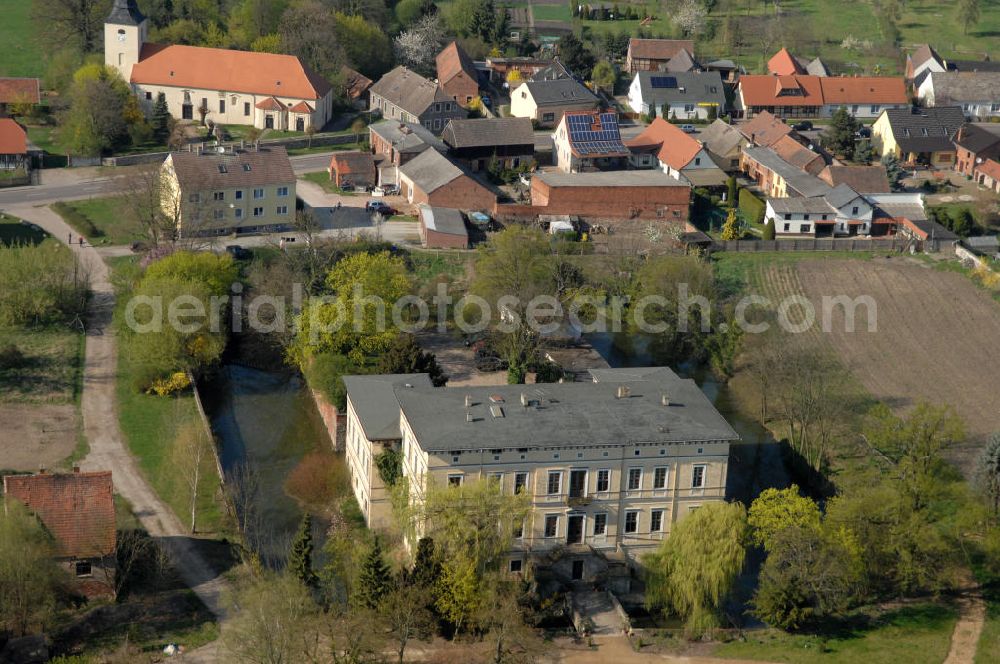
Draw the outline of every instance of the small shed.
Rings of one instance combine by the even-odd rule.
[[[328,170],[331,179],[335,185],[341,188],[356,187],[372,187],[376,185],[376,170],[373,156],[369,152],[352,151],[335,153],[332,158]]]
[[[465,249],[469,246],[468,234],[462,213],[457,209],[421,205],[419,209],[419,231],[423,246],[430,248]]]
[[[975,254],[996,260],[1000,255],[1000,239],[994,235],[988,235],[986,236],[976,236],[964,238],[961,243]]]

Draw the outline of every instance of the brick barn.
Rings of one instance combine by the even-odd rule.
[[[419,212],[419,232],[423,246],[429,248],[468,249],[468,233],[462,213],[458,210],[450,208],[434,207],[421,204]]]
[[[400,192],[410,204],[421,204],[465,210],[486,209],[492,208],[496,201],[496,194],[453,162],[435,150],[430,148],[398,168]]]

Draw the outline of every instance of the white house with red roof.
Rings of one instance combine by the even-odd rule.
[[[179,45],[147,44],[148,22],[134,0],[116,0],[105,22],[105,64],[118,70],[150,109],[162,91],[172,116],[182,120],[211,120],[218,124],[243,124],[265,129],[304,131],[311,127],[321,129],[332,117],[333,97],[331,84],[304,65],[297,56]]]
[[[720,186],[726,183],[727,176],[714,160],[701,142],[685,132],[679,127],[661,118],[656,118],[642,133],[625,143],[632,152],[630,163],[637,168],[658,168],[667,174],[681,181],[694,186]]]

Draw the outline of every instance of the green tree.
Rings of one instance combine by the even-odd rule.
[[[793,485],[785,489],[767,488],[753,502],[748,512],[748,523],[751,529],[753,543],[769,551],[773,550],[782,538],[783,531],[790,528],[811,529],[818,531],[820,526],[820,512],[816,502],[799,494],[798,486]]]
[[[991,436],[979,457],[976,472],[976,482],[978,487],[983,494],[995,515],[1000,511],[1000,432],[995,432]]]
[[[268,575],[255,579],[235,592],[232,611],[222,630],[222,642],[234,661],[247,662],[251,664],[282,664],[294,662],[320,661],[320,654],[324,651],[320,636],[324,631],[321,612],[311,597],[308,589],[292,576],[287,574],[274,576]]]
[[[76,71],[68,95],[70,104],[61,116],[62,132],[71,151],[75,154],[87,156],[97,156],[123,147],[129,143],[131,126],[145,120],[129,87],[114,70],[97,64],[88,64]]]
[[[727,201],[730,208],[735,208],[738,204],[738,184],[735,175],[731,175],[727,181]]]
[[[239,268],[229,254],[215,254],[211,252],[178,251],[151,264],[144,275],[144,279],[154,280],[161,279],[177,279],[203,285],[210,294],[218,296],[226,295],[234,283],[239,281]]]
[[[775,239],[775,225],[776,221],[771,220],[771,222],[765,224],[762,233],[762,239],[766,241],[771,241]]]
[[[505,572],[489,574],[484,584],[484,595],[476,622],[480,631],[484,632],[483,642],[488,645],[489,661],[493,664],[532,664],[543,660],[545,645],[538,630],[529,626],[529,601],[520,578]]]
[[[885,168],[891,191],[898,191],[901,187],[902,180],[905,176],[905,173],[899,162],[899,160],[894,153],[889,153],[882,157],[881,162]]]
[[[391,38],[382,27],[368,21],[363,16],[338,13],[335,15],[337,29],[335,35],[344,50],[348,62],[362,73],[375,80],[392,68],[394,61]]]
[[[384,559],[379,538],[376,536],[361,567],[354,601],[357,605],[371,609],[377,609],[382,601],[388,596],[392,589],[393,583],[390,570]]]
[[[962,207],[961,209],[954,211],[951,217],[951,230],[961,237],[968,237],[972,232],[976,224],[975,218],[971,210],[967,207]]]
[[[386,351],[378,356],[377,374],[390,374],[428,373],[432,384],[437,387],[444,386],[447,382],[448,378],[438,363],[434,354],[423,350],[416,341],[415,337],[411,334],[399,334]]]
[[[0,598],[0,630],[19,636],[38,631],[43,631],[53,617],[56,605],[56,596],[61,578],[53,559],[55,552],[54,544],[44,528],[21,504],[12,499],[7,499],[0,511]]]
[[[403,583],[399,583],[389,591],[379,605],[378,612],[388,628],[396,650],[398,664],[403,664],[406,648],[411,639],[424,640],[433,636],[435,624],[433,612],[429,611],[425,587]]]
[[[165,93],[162,92],[158,93],[152,111],[151,124],[153,131],[153,135],[158,143],[165,143],[170,134],[171,124],[171,117],[168,108]]]
[[[414,558],[414,563],[408,579],[409,583],[420,586],[426,589],[433,589],[441,574],[441,564],[435,553],[435,545],[432,537],[423,537],[418,540],[417,551]]]
[[[584,79],[589,79],[595,63],[595,57],[578,37],[570,33],[561,37],[557,44],[557,50],[560,60],[570,71]]]
[[[722,240],[739,240],[742,236],[742,232],[739,226],[739,221],[736,212],[736,208],[730,207],[727,214],[727,217],[722,227],[721,236]]]
[[[979,0],[959,0],[957,6],[958,16],[964,30],[964,34],[968,35],[969,28],[978,23],[981,15],[980,3]]]
[[[669,102],[664,102],[661,107],[660,112],[660,116],[665,120],[670,120],[670,106]],[[655,117],[655,108],[653,114]]]
[[[314,588],[318,586],[318,578],[312,566],[313,540],[312,535],[312,517],[307,511],[301,519],[299,528],[292,545],[287,565],[290,573],[307,587]]]
[[[745,543],[747,532],[746,510],[738,503],[711,502],[700,507],[675,525],[670,537],[663,542],[658,550],[644,557],[648,577],[646,602],[648,606],[676,612],[684,619],[686,632],[694,637],[719,626],[718,612],[742,568],[746,553]]]
[[[617,76],[613,66],[607,60],[601,60],[594,65],[591,75],[591,80],[596,89],[613,93],[615,83]]]
[[[854,159],[856,134],[860,127],[860,123],[849,113],[845,107],[840,107],[832,114],[830,124],[822,136],[823,145],[833,153],[849,160]]]

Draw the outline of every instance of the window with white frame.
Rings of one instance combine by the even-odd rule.
[[[560,493],[561,485],[561,479],[562,473],[559,471],[551,471],[548,473],[547,490],[547,495],[555,495]]]
[[[253,198],[256,199],[260,199],[264,197],[264,189],[262,188],[257,188],[253,189]]]
[[[225,199],[225,192],[223,191],[216,191],[218,192],[213,192],[213,200],[216,201],[224,201]]]
[[[630,491],[639,490],[641,486],[642,471],[641,468],[631,468],[628,472],[627,489]]]
[[[515,494],[525,490],[528,480],[528,472],[516,472],[514,480],[514,490]]]
[[[596,488],[596,492],[607,492],[609,488],[610,471],[606,469],[602,469],[597,471]]]
[[[558,529],[559,515],[546,515],[544,525],[544,536],[548,538],[556,537],[558,533]]]
[[[650,532],[661,532],[663,528],[663,517],[664,511],[661,509],[656,509],[651,511],[650,516]]]
[[[260,217],[264,215],[264,208],[262,207],[257,207],[253,208],[253,216],[256,217]]]
[[[277,196],[280,197],[287,197],[289,192],[289,190],[287,186],[282,186],[284,187],[278,187],[277,190]]]
[[[488,476],[489,480],[497,483],[500,487],[502,492],[504,474],[501,472],[491,472]]]
[[[706,466],[704,465],[694,465],[692,469],[692,479],[691,488],[703,488],[705,484]]]
[[[520,573],[522,570],[522,561],[519,559],[513,559],[509,561],[509,571],[512,573]]]
[[[288,207],[283,205],[284,206],[277,206],[276,211],[278,215],[287,215],[288,213]]]
[[[448,482],[449,486],[461,486],[462,482],[463,476],[459,474],[449,474],[448,477]]]
[[[654,469],[653,488],[656,489],[665,489],[667,484],[667,477],[668,471],[667,467],[658,467]]]
[[[638,530],[638,510],[630,510],[625,512],[624,532],[628,534],[636,533]]]
[[[607,513],[600,513],[593,516],[593,534],[596,536],[602,536],[606,534],[607,522]]]
[[[245,193],[241,190],[236,190],[234,196],[235,196],[235,200],[242,200],[243,198],[243,193]]]
[[[523,538],[524,527],[524,523],[523,521],[515,525],[513,533],[513,537],[516,539],[520,539]]]
[[[239,219],[243,218],[243,209],[241,208],[235,208],[234,213],[235,211],[235,216],[238,220]]]

